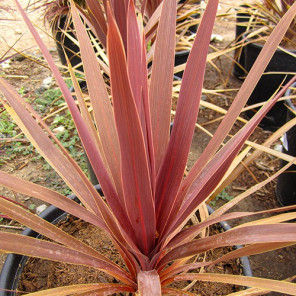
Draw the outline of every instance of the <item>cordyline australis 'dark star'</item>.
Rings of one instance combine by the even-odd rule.
[[[79,42],[92,111],[90,114],[72,68],[69,66],[78,106],[74,100],[46,47],[25,13],[16,0],[18,8],[50,67],[68,105],[84,148],[104,193],[104,200],[47,126],[34,111],[4,79],[0,78],[0,89],[5,97],[0,100],[27,137],[78,197],[83,205],[74,202],[56,192],[0,171],[0,183],[11,190],[37,198],[50,203],[69,213],[103,229],[112,239],[126,264],[125,268],[108,259],[95,250],[33,214],[6,199],[0,198],[0,212],[53,240],[52,242],[4,232],[0,232],[0,250],[7,253],[14,253],[68,263],[84,265],[98,269],[117,279],[117,283],[99,283],[67,286],[46,291],[35,292],[31,295],[105,295],[119,292],[136,293],[143,295],[175,294],[192,295],[168,285],[173,282],[186,280],[214,281],[252,287],[249,294],[273,290],[278,292],[296,295],[296,287],[293,283],[223,274],[197,273],[198,268],[212,265],[225,260],[264,252],[287,246],[296,242],[296,227],[294,223],[284,223],[296,216],[294,212],[290,212],[289,217],[278,214],[271,220],[249,223],[220,234],[204,237],[205,228],[220,221],[257,214],[237,212],[224,214],[237,199],[226,205],[209,217],[205,215],[204,203],[220,183],[229,170],[245,142],[256,126],[285,90],[287,86],[267,102],[251,120],[221,148],[223,142],[294,17],[296,10],[296,3],[291,7],[275,29],[238,93],[233,103],[207,147],[185,178],[184,174],[199,108],[209,44],[218,4],[218,0],[209,0],[196,36],[183,77],[173,128],[170,135],[172,86],[175,48],[176,1],[164,0],[158,24],[157,32],[154,38],[152,71],[148,73],[146,55],[147,44],[152,37],[146,37],[140,15],[132,0],[116,1],[105,1],[106,14],[108,22],[106,45],[108,55],[111,86],[111,100],[97,58],[82,21],[83,16],[71,0],[71,11]],[[224,246],[231,246],[243,243],[244,248],[230,252],[217,260],[193,263],[189,259],[198,254]],[[197,209],[204,218],[195,226],[183,227]],[[250,194],[277,176],[286,167],[265,181],[249,189],[244,195]],[[120,5],[126,5],[124,16],[114,16]],[[296,209],[292,207],[271,210],[263,212],[278,213],[287,209]],[[96,11],[92,10],[94,18],[89,24],[98,25]],[[125,42],[120,35],[125,32]]]
[[[99,40],[101,45],[105,48],[106,46],[107,24],[106,13],[108,0],[73,0],[77,8],[84,18],[88,20],[88,24],[91,24],[91,28],[95,33]],[[28,9],[42,11],[44,15],[44,19],[50,23],[52,28],[55,28],[59,21],[60,17],[69,15],[70,8],[70,1],[66,0],[33,0],[28,3]],[[137,7],[139,11],[144,17],[147,23],[152,16],[154,16],[147,27],[150,32],[146,31],[146,35],[155,33],[154,31],[157,26],[153,27],[156,21],[158,21],[162,6],[162,0],[137,0]],[[127,31],[126,33],[127,25],[126,27],[128,6],[129,1],[124,0],[122,1],[109,1],[112,6],[115,19],[120,29],[120,33],[124,44],[126,45]],[[185,7],[183,6],[191,0],[182,1],[182,2],[179,8]],[[181,3],[181,0],[176,1]],[[8,8],[4,6],[3,9]],[[102,5],[98,5],[99,2]]]

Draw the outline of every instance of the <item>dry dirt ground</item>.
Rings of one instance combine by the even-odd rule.
[[[293,275],[296,271],[296,247],[292,247],[262,255],[252,256],[250,259],[254,275],[270,278],[279,279],[284,279]],[[33,61],[26,59],[21,61],[16,60],[11,62],[10,67],[6,69],[0,69],[0,71],[5,73],[9,78],[10,83],[14,85],[18,90],[24,88],[28,94],[41,86],[43,80],[51,75],[48,69],[37,64]],[[31,37],[20,19],[14,21],[0,20],[0,37],[2,38],[0,48],[0,59],[6,54],[10,46],[14,46],[17,50],[22,51],[28,49],[28,53],[39,57],[40,53]],[[47,170],[43,170],[44,163],[40,161],[32,162],[30,155],[19,157],[8,163],[2,165],[1,169],[8,171],[18,176],[43,185],[48,186],[54,178],[55,184],[60,181],[57,176]],[[255,184],[254,175],[259,181],[278,169],[278,161],[267,156],[260,158],[260,165],[253,165],[240,176],[237,181],[229,186],[229,195],[237,195],[245,188]],[[221,48],[225,46],[233,40],[235,35],[235,10],[230,8],[234,1],[225,0],[220,2],[221,8],[219,12],[222,16],[218,19],[213,33],[223,36],[223,41],[215,41],[213,45]],[[241,211],[258,211],[271,208],[278,206],[274,192],[275,183],[271,183],[262,190],[246,199],[241,205],[237,206],[236,210]],[[238,88],[241,82],[231,76],[226,86],[221,80],[220,76],[213,68],[209,66],[206,73],[205,87],[209,89],[234,88]],[[209,139],[202,133],[196,131],[188,164],[188,168],[192,165],[194,160],[201,153]],[[58,57],[54,47],[56,46],[50,36],[48,28],[43,26],[38,12],[31,15],[36,23],[42,28],[41,33],[48,47],[52,49],[53,56],[58,62]],[[228,94],[220,97],[208,95],[207,100],[227,109],[235,93]],[[216,63],[223,71],[223,76],[227,76],[231,71],[231,61],[227,58],[222,58]],[[214,112],[205,109],[200,111],[200,119],[199,123],[204,123],[219,116]],[[260,140],[265,139],[271,134],[258,128],[252,137],[253,140]],[[0,187],[0,195],[13,197],[12,193],[5,189]],[[30,199],[26,199],[27,205],[37,202]],[[209,128],[212,132],[215,128],[216,124],[212,124]],[[3,262],[4,256],[0,256],[0,269]],[[13,5],[14,1],[9,0],[4,2]],[[20,0],[23,6],[28,2],[24,0]],[[268,169],[263,169],[262,162]],[[18,196],[19,199],[25,199],[26,197]],[[237,5],[244,1],[236,1]],[[224,201],[218,200],[217,205]],[[8,226],[15,226],[13,223]]]
[[[2,2],[12,9],[8,13],[4,11],[0,11],[0,30],[1,34],[0,45],[0,60],[2,56],[8,52],[8,54],[13,52],[12,50],[9,51],[10,47],[13,47],[17,50],[22,51],[27,49],[31,52],[39,52],[36,47],[34,39],[25,25],[23,21],[16,10],[15,1],[13,0],[6,0]],[[50,31],[48,25],[44,26],[42,15],[37,11],[32,11],[29,15],[33,23],[37,25],[40,29],[38,30],[42,38],[49,48],[56,46],[50,34]],[[26,7],[30,1],[26,0],[20,0],[19,3],[23,6],[21,7]]]

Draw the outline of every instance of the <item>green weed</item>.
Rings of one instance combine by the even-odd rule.
[[[52,122],[48,122],[52,130],[53,129],[59,126],[64,126],[64,131],[57,134],[57,138],[61,141],[62,145],[70,151],[71,155],[75,158],[81,156],[80,149],[76,144],[79,142],[79,138],[70,115],[68,111],[63,111],[63,113],[56,115]],[[34,109],[42,115],[48,115],[52,107],[58,109],[61,104],[64,103],[61,92],[58,88],[46,90],[42,93],[35,92],[34,98],[30,97],[30,100]],[[31,154],[35,154],[35,150],[32,145],[23,142],[9,141],[5,142],[4,140],[0,142],[0,154],[2,155],[0,164],[4,164],[2,161],[6,162],[18,156]],[[21,132],[20,130],[3,107],[0,110],[0,138],[7,139],[16,137]],[[24,86],[19,89],[20,96],[24,96],[25,92]],[[70,87],[72,81],[66,80],[66,84]],[[36,153],[35,160],[40,159]],[[23,139],[22,134],[19,138]]]
[[[220,200],[227,202],[233,199],[234,197],[230,195],[228,191],[228,187],[226,187],[222,192],[215,197],[215,199],[210,202],[212,204],[210,205],[216,206],[217,201]]]
[[[31,210],[35,210],[36,209],[36,205],[33,203],[29,205],[29,209]]]
[[[43,160],[42,156],[38,154],[33,146],[30,143],[14,141],[0,141],[0,166],[20,156],[32,155],[31,160],[34,161],[44,161],[43,170],[48,171],[50,187],[53,187],[62,194],[66,195],[71,194],[71,190],[58,178],[56,173],[52,170],[51,166]],[[76,129],[73,121],[68,110],[62,111],[56,115],[47,122],[52,130],[58,127],[62,127],[62,131],[56,133],[56,137],[60,140],[61,144],[69,151],[71,155],[80,165],[83,171],[87,173],[87,166],[82,146]],[[61,92],[58,88],[46,90],[42,93],[37,92],[26,99],[41,116],[45,116],[50,114],[52,108],[59,109],[64,102]],[[20,130],[5,109],[0,107],[0,138],[16,138],[25,139]],[[19,89],[20,95],[24,97],[25,93],[24,86]],[[66,80],[66,81],[69,88],[71,81]]]

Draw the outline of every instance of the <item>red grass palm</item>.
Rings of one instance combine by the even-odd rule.
[[[220,150],[221,145],[259,79],[296,12],[296,4],[292,7],[275,30],[237,95],[229,111],[205,151],[199,158],[185,179],[183,176],[198,114],[209,44],[218,4],[218,0],[210,0],[199,28],[183,77],[172,134],[170,134],[172,86],[175,44],[176,1],[164,0],[158,27],[151,75],[148,80],[144,32],[137,18],[133,1],[128,1],[126,15],[125,47],[116,16],[107,4],[108,30],[106,44],[109,60],[111,84],[111,101],[90,41],[73,2],[71,11],[78,37],[93,114],[93,119],[89,113],[73,71],[70,67],[74,87],[79,106],[79,110],[48,51],[24,12],[18,7],[50,66],[68,105],[85,150],[103,190],[106,202],[98,193],[78,166],[39,117],[5,80],[0,79],[0,89],[6,97],[1,99],[8,111],[41,154],[61,176],[82,202],[83,207],[53,191],[19,179],[0,170],[0,183],[13,190],[49,202],[73,215],[101,228],[107,232],[120,252],[126,264],[127,270],[106,258],[97,251],[71,237],[59,229],[4,199],[0,199],[0,211],[55,241],[50,242],[9,233],[1,232],[0,250],[75,264],[91,266],[115,277],[119,282],[115,284],[103,284],[73,285],[33,295],[66,295],[84,293],[113,293],[126,291],[142,295],[179,294],[167,285],[174,281],[185,280],[194,280],[227,282],[296,295],[295,284],[270,280],[227,275],[187,273],[200,267],[212,265],[221,261],[280,248],[296,242],[296,227],[294,223],[278,223],[281,219],[261,225],[254,223],[206,238],[195,238],[208,226],[220,221],[251,215],[255,213],[239,213],[225,214],[225,208],[221,209],[211,217],[194,226],[183,229],[184,225],[216,188],[247,139],[261,119],[276,101],[282,92],[273,98]],[[242,249],[232,252],[213,262],[187,263],[189,258],[212,249],[236,244],[248,245]],[[275,213],[281,211],[276,209],[268,212]],[[296,217],[294,212],[289,218]]]

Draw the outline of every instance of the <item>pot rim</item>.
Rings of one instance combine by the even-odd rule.
[[[251,45],[255,47],[255,48],[262,49],[264,45],[265,44],[263,44],[256,42],[252,42],[252,38],[248,38],[248,34],[243,34],[243,38],[248,44],[246,45]],[[286,49],[285,47],[285,51],[280,49],[280,48],[279,46],[276,50],[276,52],[279,52],[277,53],[285,55],[288,54],[284,51],[292,52],[290,53],[296,54],[296,50],[292,49]]]

